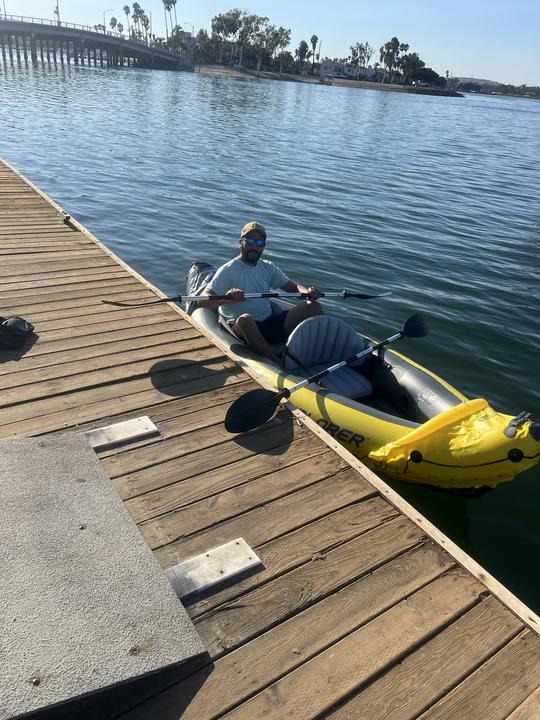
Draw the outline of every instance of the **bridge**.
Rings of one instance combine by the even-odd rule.
[[[151,68],[186,70],[192,70],[191,58],[187,55],[172,52],[165,48],[151,45],[141,40],[125,38],[122,34],[111,31],[100,31],[93,27],[38,18],[9,15],[0,15],[0,50],[3,63],[37,63],[39,58],[44,62],[59,64],[91,65],[103,67],[120,66],[133,66]]]

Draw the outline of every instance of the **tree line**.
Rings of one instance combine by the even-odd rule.
[[[195,62],[250,67],[259,70],[264,69],[290,73],[315,73],[316,65],[321,62],[319,37],[314,34],[309,41],[303,39],[295,49],[290,49],[291,29],[271,24],[268,17],[254,14],[236,8],[212,17],[210,32],[202,28],[197,35]],[[384,82],[408,84],[414,80],[440,86],[446,85],[449,77],[442,77],[426,65],[416,52],[409,52],[409,45],[393,37],[379,49],[379,61],[374,63],[375,79]],[[356,77],[365,79],[368,66],[375,51],[368,42],[358,42],[351,46],[349,55],[336,61],[358,68]]]
[[[125,26],[114,16],[110,18],[109,25],[113,31],[123,34],[125,29],[128,38],[146,43],[151,46],[162,47],[175,52],[188,52],[191,46],[186,44],[183,29],[178,23],[176,11],[177,0],[162,0],[165,23],[165,37],[157,37],[152,31],[150,19],[137,1],[130,5],[125,4],[122,9],[126,17]],[[102,23],[94,26],[97,32],[105,32],[106,28]]]
[[[492,82],[477,82],[473,80],[462,80],[457,83],[457,89],[464,92],[469,92],[527,97],[531,97],[540,99],[540,87],[523,85],[517,86],[511,84],[507,84]]]
[[[263,68],[289,72],[297,71],[302,72],[305,64],[311,57],[315,58],[318,39],[314,34],[311,39],[312,51],[304,40],[293,53],[288,48],[291,41],[291,29],[271,24],[268,17],[254,14],[236,8],[214,16],[211,21],[211,32],[201,29],[197,35],[196,58],[199,63],[251,66],[259,70]]]

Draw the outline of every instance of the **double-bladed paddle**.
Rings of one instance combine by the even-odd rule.
[[[220,301],[230,299],[230,295],[214,295],[210,296],[202,295],[191,296],[181,295],[163,298],[147,302],[135,303],[129,303],[118,301],[102,300],[103,303],[121,307],[136,307],[157,304],[167,302],[197,302],[202,303],[212,301]],[[346,291],[331,293],[321,293],[320,297],[325,298],[336,298],[345,299],[349,298],[362,299],[373,299],[390,295],[392,291],[387,291],[376,294],[371,294],[357,293]],[[245,293],[245,299],[257,299],[264,298],[271,299],[275,298],[294,299],[305,299],[309,297],[309,293],[289,293],[268,292],[264,293]]]
[[[355,361],[370,354],[395,341],[406,337],[411,338],[423,337],[428,334],[428,327],[423,317],[419,314],[413,314],[404,324],[401,331],[382,341],[354,355],[315,374],[291,387],[278,392],[262,389],[256,389],[245,394],[232,403],[226,414],[225,421],[225,427],[228,432],[235,433],[247,432],[261,426],[272,417],[282,399],[289,398],[293,392],[335,371],[351,364]]]

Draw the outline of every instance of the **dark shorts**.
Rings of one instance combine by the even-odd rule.
[[[289,311],[285,311],[278,314],[271,315],[263,321],[256,323],[263,336],[268,343],[272,345],[285,342],[286,336],[284,326],[287,315]]]

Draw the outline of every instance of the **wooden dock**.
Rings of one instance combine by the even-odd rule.
[[[467,720],[531,720],[540,718],[540,619],[308,418],[283,409],[266,428],[241,436],[227,435],[222,424],[229,403],[255,385],[251,377],[198,329],[179,308],[171,304],[125,309],[103,304],[101,299],[141,301],[163,295],[128,267],[7,164],[0,162],[0,252],[3,270],[0,291],[0,315],[21,315],[33,323],[39,338],[27,352],[0,351],[0,437],[81,431],[148,414],[157,426],[161,436],[99,453],[102,464],[163,569],[241,536],[262,558],[264,569],[218,592],[194,599],[186,606],[209,652],[200,666],[176,668],[65,707],[65,717],[185,720],[284,718]]]

